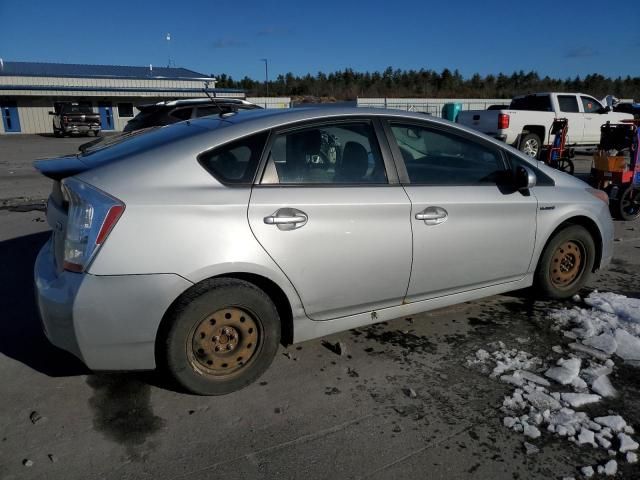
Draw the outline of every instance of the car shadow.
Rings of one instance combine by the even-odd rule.
[[[0,242],[0,353],[24,364],[46,375],[54,377],[85,374],[89,372],[81,361],[70,354],[52,345],[43,334],[35,301],[33,278],[33,266],[38,252],[49,236],[48,231],[16,238]]]

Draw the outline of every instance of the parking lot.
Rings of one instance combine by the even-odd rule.
[[[527,352],[549,365],[567,353],[571,339],[551,327],[550,312],[582,303],[534,301],[528,291],[516,292],[338,334],[280,349],[274,364],[258,382],[245,389],[222,397],[201,397],[184,394],[156,373],[91,373],[78,360],[50,345],[42,334],[33,299],[32,268],[36,254],[49,235],[42,204],[51,184],[31,168],[32,159],[76,152],[78,145],[91,139],[25,135],[0,137],[0,378],[3,384],[0,417],[0,479],[133,478],[201,479],[286,478],[416,478],[543,479],[581,476],[580,467],[603,464],[615,456],[618,463],[617,478],[638,478],[638,466],[604,449],[575,444],[544,430],[539,438],[528,438],[503,426],[502,401],[514,391],[510,385],[487,375],[467,361],[480,349],[494,351],[497,344]],[[640,223],[616,222],[615,252],[611,267],[593,277],[582,297],[594,289],[640,299]],[[604,399],[583,409],[592,417],[617,413],[640,432],[640,378],[637,367],[617,360],[610,378],[619,395],[614,399]],[[577,175],[589,172],[590,156],[576,157]],[[329,347],[341,341],[341,353]],[[537,453],[524,445],[525,441],[537,446]]]

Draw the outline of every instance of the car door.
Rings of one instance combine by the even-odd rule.
[[[584,113],[582,113],[579,107],[577,96],[573,94],[557,94],[558,110],[557,118],[568,118],[567,144],[574,144],[583,143],[584,131]]]
[[[584,129],[583,142],[590,144],[598,144],[600,141],[602,124],[606,122],[606,115],[602,116],[603,107],[598,101],[591,97],[583,95],[580,96],[584,118]]]
[[[411,207],[407,195],[399,184],[387,146],[379,144],[374,120],[362,119],[305,125],[291,130],[274,132],[267,147],[265,167],[252,191],[248,214],[250,225],[255,237],[287,276],[299,294],[308,316],[315,320],[325,320],[400,304],[406,292],[410,274],[412,241],[409,218]]]
[[[515,191],[509,186],[510,170],[499,147],[450,127],[408,122],[400,120],[389,120],[385,127],[397,162],[401,181],[412,203],[411,217],[413,236],[413,265],[406,301],[411,302],[522,279],[529,268],[535,243],[537,202],[534,194]]]

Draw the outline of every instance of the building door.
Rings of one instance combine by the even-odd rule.
[[[112,103],[108,102],[99,102],[98,106],[100,115],[101,123],[101,130],[114,130],[114,123]]]
[[[21,130],[17,106],[16,102],[7,101],[0,103],[0,108],[2,116],[2,120],[5,132],[20,132]]]

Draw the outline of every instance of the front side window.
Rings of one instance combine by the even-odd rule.
[[[591,97],[581,96],[581,99],[583,106],[584,113],[598,113],[602,107],[600,103]]]
[[[203,167],[216,178],[223,183],[238,185],[251,185],[253,181],[268,135],[267,131],[252,135],[232,142],[200,155],[197,159]]]
[[[301,129],[277,135],[273,142],[268,160],[261,184],[387,184],[387,178],[382,157],[373,126],[368,122],[350,122],[325,125]]]
[[[404,161],[410,183],[414,184],[442,186],[495,184],[506,169],[500,153],[496,150],[468,138],[446,131],[408,124],[392,123],[391,130]]]
[[[578,113],[579,111],[578,103],[576,97],[573,95],[558,95],[558,102],[560,111],[570,113]]]

